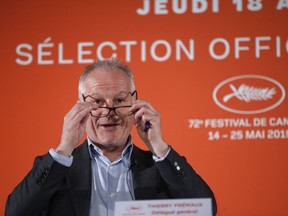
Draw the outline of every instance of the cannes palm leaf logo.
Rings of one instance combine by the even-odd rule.
[[[244,84],[242,84],[237,88],[232,84],[229,85],[229,86],[232,91],[233,92],[223,97],[223,102],[227,103],[228,101],[234,97],[238,98],[240,100],[248,103],[252,101],[265,101],[273,98],[273,96],[276,92],[275,88],[258,88],[253,86],[249,86]]]

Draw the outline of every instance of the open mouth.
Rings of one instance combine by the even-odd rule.
[[[101,127],[107,130],[112,130],[118,128],[116,127],[120,125],[119,124],[113,123],[108,123],[106,124],[100,124],[100,128]]]

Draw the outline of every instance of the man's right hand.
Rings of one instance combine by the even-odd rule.
[[[60,143],[56,149],[56,152],[62,155],[69,156],[71,156],[72,152],[77,145],[78,145],[82,138],[85,132],[86,127],[86,123],[88,119],[90,116],[90,111],[97,108],[97,105],[92,103],[78,101],[66,115],[65,114],[62,132],[61,139]]]

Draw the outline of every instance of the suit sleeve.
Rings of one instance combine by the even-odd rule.
[[[216,215],[217,207],[216,200],[212,191],[208,185],[194,170],[188,163],[185,158],[180,156],[176,151],[171,148],[171,150],[167,156],[164,161],[156,162],[155,164],[161,176],[164,180],[168,186],[171,196],[175,198],[211,198],[212,202],[213,215]]]
[[[33,168],[21,182],[17,185],[13,191],[8,197],[6,204],[5,213],[6,216],[21,216],[25,215],[34,216],[43,215],[45,211],[46,206],[48,205],[51,198],[65,183],[65,178],[67,171],[68,173],[69,168],[58,163],[49,155],[51,154],[45,154],[47,155],[37,157],[34,162]]]

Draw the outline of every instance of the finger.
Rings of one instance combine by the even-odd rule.
[[[159,122],[159,118],[158,114],[152,113],[154,114],[144,114],[137,118],[135,121],[137,127],[142,127],[140,128],[146,132],[150,129],[154,128],[154,126],[158,125],[160,121]]]
[[[153,121],[153,119],[155,115],[155,113],[153,111],[144,109],[143,108],[139,110],[133,115],[135,116],[135,120],[136,124],[139,123],[141,123],[143,126],[148,120],[148,122]]]
[[[140,100],[135,100],[137,101],[134,101],[131,108],[130,107],[130,111],[134,112],[138,112],[136,111],[142,108],[146,108],[151,110],[156,111],[149,102]]]
[[[71,121],[79,122],[83,120],[83,118],[87,117],[90,112],[94,109],[97,108],[97,105],[91,103],[81,102],[77,102],[74,106],[70,111],[68,114],[68,119],[73,120]]]
[[[130,111],[135,112],[133,113],[137,116],[135,117],[138,118],[138,116],[142,116],[144,114],[149,114],[153,115],[151,114],[156,113],[158,112],[153,108],[149,102],[143,101],[138,101],[134,103],[130,109]]]

